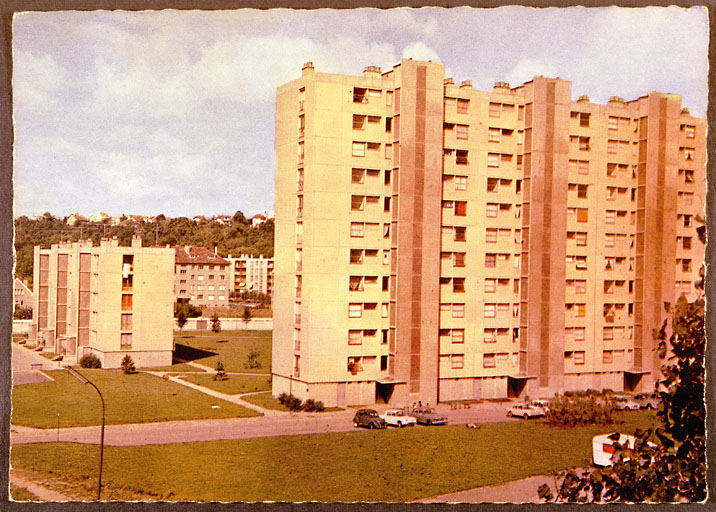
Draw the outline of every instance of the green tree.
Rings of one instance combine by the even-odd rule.
[[[176,315],[176,320],[177,324],[181,331],[183,328],[186,324],[188,320],[186,312],[182,309],[183,310],[178,311]]]
[[[538,491],[544,500],[588,502],[596,501],[619,502],[652,502],[703,501],[706,497],[704,373],[705,332],[704,327],[704,300],[698,300],[689,304],[683,295],[673,309],[666,305],[671,321],[669,341],[673,350],[668,363],[661,367],[663,378],[660,383],[666,391],[660,393],[661,403],[657,414],[662,426],[653,430],[635,432],[636,442],[633,451],[627,456],[618,444],[613,458],[614,464],[610,467],[578,471],[574,469],[560,475],[561,481],[557,487],[557,497],[553,496],[548,486],[542,485]],[[668,319],[655,333],[660,358],[666,357]]]
[[[252,313],[249,307],[244,306],[243,312],[242,319],[245,325],[246,330],[247,329],[252,317]]]
[[[32,308],[28,307],[26,308],[17,306],[14,311],[13,318],[19,320],[23,320],[32,319]]]
[[[213,376],[213,380],[217,380],[221,381],[226,380],[227,376],[223,362],[219,361],[218,360],[215,370],[215,375]]]
[[[135,365],[132,358],[128,354],[124,356],[121,362],[121,369],[124,374],[132,374],[136,372]]]
[[[214,313],[211,318],[211,328],[212,332],[217,333],[221,332],[221,322],[219,318],[218,313]]]

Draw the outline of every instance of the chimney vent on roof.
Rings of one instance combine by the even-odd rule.
[[[681,114],[690,115],[690,111],[688,107],[683,107],[681,111]]]
[[[460,87],[461,88],[472,88],[472,81],[470,80],[465,80],[461,82]]]
[[[583,102],[590,102],[589,96],[587,95],[582,95],[578,97],[578,102],[582,103]]]
[[[452,78],[448,78],[444,79],[444,85],[454,85],[454,79]]]
[[[379,66],[366,66],[364,69],[364,73],[368,72],[373,73],[381,73],[381,67]]]
[[[510,84],[507,82],[502,81],[498,81],[494,83],[494,85],[493,89],[510,89]]]
[[[623,104],[624,103],[624,99],[622,97],[616,96],[611,96],[609,100],[609,103],[619,103]]]

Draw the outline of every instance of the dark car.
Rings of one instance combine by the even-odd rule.
[[[353,419],[353,423],[354,427],[366,427],[370,429],[384,429],[388,426],[384,419],[380,417],[376,411],[372,409],[359,409],[356,413]]]
[[[447,424],[448,420],[447,417],[436,413],[432,409],[425,407],[419,407],[414,409],[408,413],[411,416],[416,418],[417,423],[427,425],[440,425]]]

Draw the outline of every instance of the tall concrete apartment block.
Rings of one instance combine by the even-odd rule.
[[[694,300],[704,249],[695,232],[705,199],[705,120],[691,117],[676,94],[651,93],[630,102],[614,97],[605,105],[592,104],[586,96],[572,102],[570,81],[539,77],[517,88],[498,81],[491,92],[474,90],[468,80],[456,87],[440,63],[405,60],[388,72],[369,66],[361,77],[319,73],[307,62],[300,78],[278,88],[276,131],[276,207],[273,390],[321,400],[328,404],[408,403],[480,398],[542,396],[573,389],[651,390],[659,372],[651,331],[665,319],[664,302],[673,302],[682,294]]]
[[[124,356],[129,354],[138,367],[171,365],[172,358],[174,321],[173,316],[174,250],[170,248],[143,248],[139,237],[134,237],[131,247],[118,246],[118,239],[102,240],[100,246],[93,246],[91,241],[53,244],[48,250],[35,246],[33,279],[35,302],[31,337],[36,337],[40,345],[55,353],[64,355],[63,363],[76,363],[84,354],[95,354],[106,368],[119,367]]]

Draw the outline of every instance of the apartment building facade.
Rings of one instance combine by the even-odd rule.
[[[63,362],[76,363],[83,355],[94,354],[99,358],[104,368],[118,368],[125,355],[130,355],[137,366],[144,367],[171,365],[173,342],[173,266],[174,250],[167,248],[143,248],[141,238],[135,236],[130,247],[119,246],[116,238],[102,240],[99,246],[93,246],[91,240],[72,243],[53,244],[48,250],[35,246],[33,279],[35,303],[30,338],[37,338],[38,344],[53,352],[64,356]]]
[[[206,248],[193,246],[175,246],[175,282],[174,286],[175,300],[179,302],[189,302],[196,307],[210,307],[223,308],[228,307],[231,289],[230,266],[228,261]]]
[[[257,257],[250,255],[241,255],[237,258],[230,255],[226,259],[229,263],[229,276],[231,291],[238,293],[255,292],[270,296],[273,294],[274,264],[273,258],[266,258],[261,255]]]
[[[319,73],[307,62],[300,77],[277,90],[276,151],[276,207],[273,390],[322,400],[328,404],[405,403],[481,398],[540,396],[576,389],[651,390],[660,370],[651,331],[665,319],[664,302],[673,302],[682,294],[694,300],[704,250],[695,233],[705,200],[705,120],[692,117],[677,94],[650,93],[630,102],[614,96],[606,105],[592,104],[586,96],[572,102],[570,81],[539,77],[516,88],[499,81],[491,91],[476,91],[468,80],[456,87],[440,63],[405,60],[388,72],[369,66],[361,77]]]
[[[28,286],[25,281],[18,277],[15,277],[13,289],[14,293],[14,304],[15,308],[32,308],[34,304],[34,298],[32,290]]]

